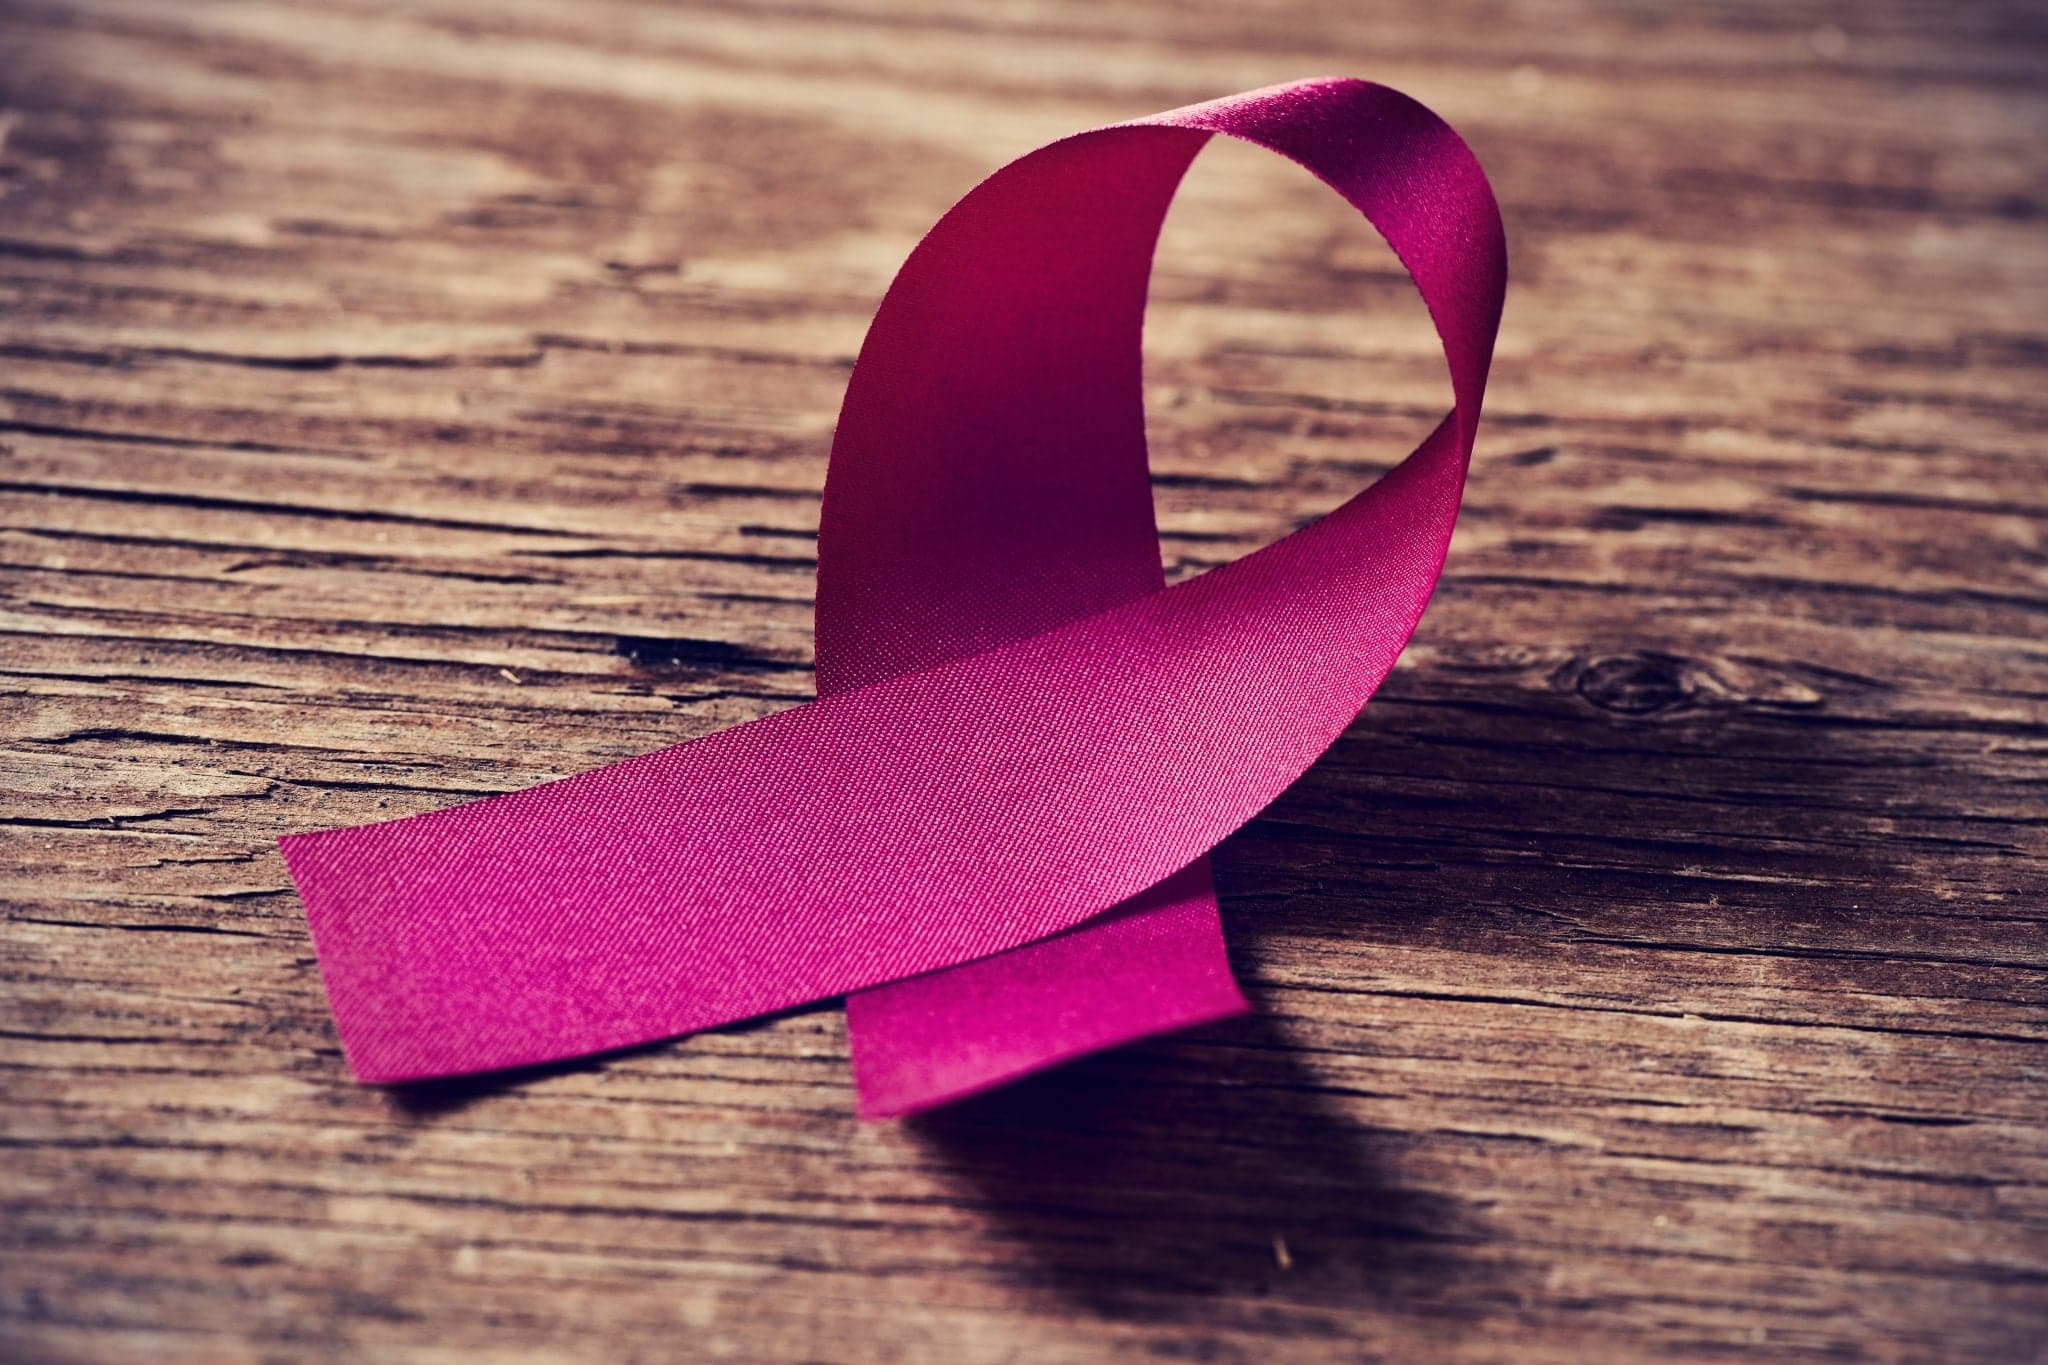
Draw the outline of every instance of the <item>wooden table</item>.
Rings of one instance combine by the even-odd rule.
[[[1130,0],[673,7],[629,0],[10,0],[0,14],[0,795],[0,1356],[36,1360],[1170,1360],[2032,1359],[2048,1345],[2048,392],[2048,26],[2032,4],[1137,4]],[[837,402],[870,311],[917,233],[987,169],[1061,132],[1317,71],[1355,72],[1410,90],[1467,133],[1503,198],[1515,272],[1482,446],[1443,588],[1403,666],[1323,763],[1216,858],[1230,934],[1259,1016],[1101,1058],[917,1124],[854,1122],[841,1012],[826,1006],[532,1078],[398,1095],[348,1081],[276,836],[513,790],[805,700],[818,495]],[[1175,575],[1222,563],[1336,503],[1406,450],[1448,401],[1431,331],[1393,258],[1334,198],[1276,158],[1223,146],[1206,153],[1168,227],[1147,343],[1158,504]]]

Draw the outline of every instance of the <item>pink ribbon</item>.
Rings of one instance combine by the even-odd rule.
[[[517,793],[384,823],[285,837],[281,849],[304,902],[341,1040],[359,1080],[397,1082],[547,1062],[665,1038],[847,993],[862,1113],[910,1113],[1088,1051],[1244,1010],[1227,966],[1205,854],[1295,780],[1352,720],[1404,648],[1438,579],[1462,493],[1506,281],[1502,223],[1479,165],[1448,126],[1404,95],[1356,80],[1315,80],[1270,88],[1065,138],[1009,164],[965,196],[916,247],[881,304],[850,383],[832,453],[820,535],[818,701],[703,738]],[[1321,177],[1377,227],[1412,274],[1441,337],[1453,384],[1454,410],[1401,465],[1338,509],[1257,553],[1168,589],[1160,568],[1144,442],[1140,340],[1150,259],[1164,212],[1189,162],[1215,132],[1275,150]]]

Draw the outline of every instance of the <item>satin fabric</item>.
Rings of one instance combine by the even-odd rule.
[[[1067,138],[1014,161],[964,197],[916,248],[882,303],[848,387],[828,477],[820,545],[817,702],[545,786],[422,815],[281,840],[308,916],[341,1040],[360,1080],[393,1082],[538,1063],[664,1038],[846,993],[863,1113],[908,1113],[1094,1048],[1243,1009],[1225,964],[1204,854],[1298,777],[1355,716],[1406,644],[1438,578],[1462,492],[1506,283],[1498,209],[1474,157],[1445,124],[1406,96],[1362,81],[1318,80],[1273,87]],[[1146,283],[1160,220],[1190,160],[1218,132],[1269,148],[1306,166],[1374,223],[1412,274],[1445,346],[1454,410],[1401,465],[1335,511],[1259,552],[1170,588],[1162,586],[1145,455],[1139,350]]]

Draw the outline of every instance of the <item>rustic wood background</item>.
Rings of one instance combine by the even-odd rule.
[[[0,0],[0,900],[0,1355],[29,1360],[660,1359],[2036,1359],[2048,1344],[2048,391],[2048,14],[2037,4],[1433,0],[1378,5],[898,0],[674,7],[628,0]],[[920,1124],[854,1122],[840,1012],[827,1006],[544,1075],[399,1095],[348,1082],[275,837],[515,789],[805,700],[818,494],[837,401],[871,309],[918,232],[986,170],[1058,133],[1280,79],[1334,70],[1404,87],[1466,132],[1502,194],[1515,272],[1481,453],[1443,588],[1403,666],[1328,759],[1216,860],[1233,946],[1261,1015],[1089,1062]],[[1158,503],[1176,575],[1224,561],[1332,505],[1407,449],[1448,402],[1427,322],[1386,249],[1307,176],[1246,148],[1216,147],[1199,163],[1164,244],[1148,341]]]

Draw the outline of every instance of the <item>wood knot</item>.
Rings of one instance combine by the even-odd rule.
[[[1574,686],[1579,695],[1598,708],[1622,715],[1650,715],[1682,708],[1692,700],[1696,690],[1692,670],[1683,658],[1658,652],[1644,651],[1630,654],[1595,658],[1585,662],[1578,670]]]

